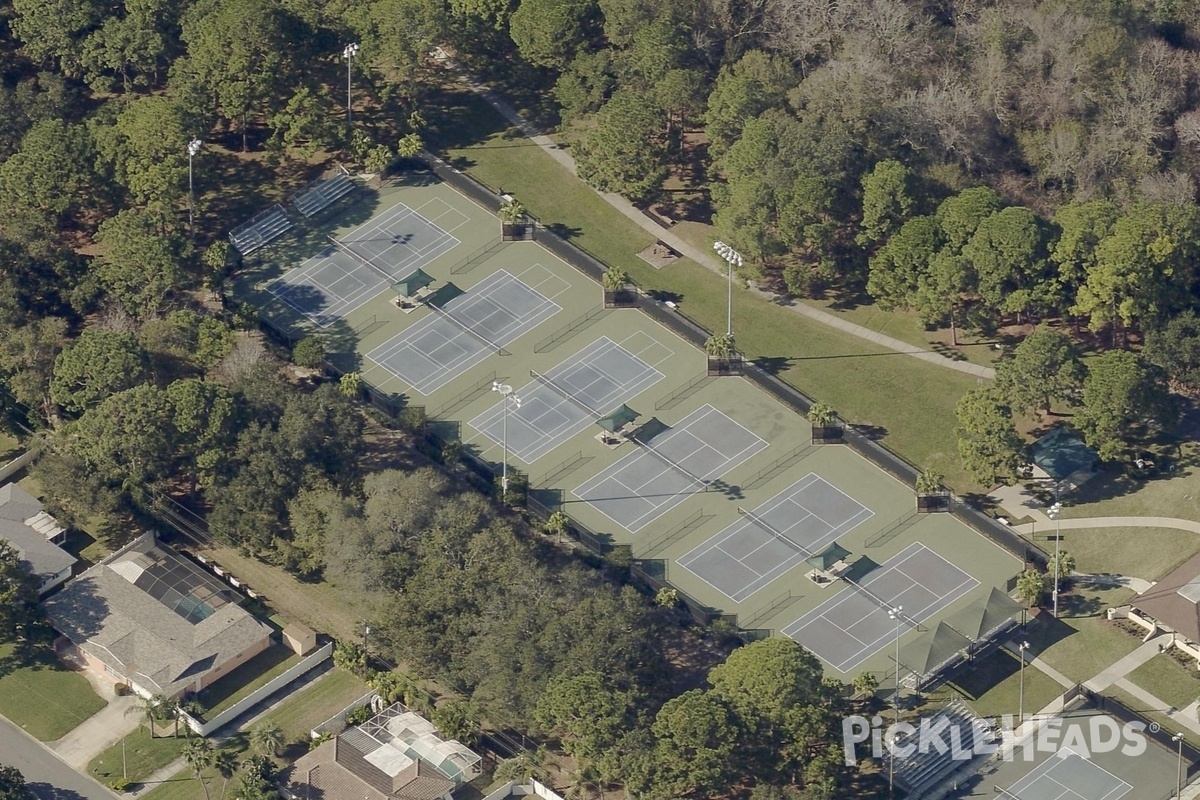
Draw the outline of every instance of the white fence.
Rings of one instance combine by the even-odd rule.
[[[375,692],[371,691],[361,697],[330,718],[324,721],[310,730],[310,738],[316,739],[326,733],[336,734],[345,726],[345,722],[350,713],[372,702],[376,696]]]
[[[331,657],[333,650],[332,642],[326,644],[237,703],[206,722],[201,722],[185,712],[180,713],[188,726],[199,735],[206,736],[225,725],[268,697],[318,666]]]
[[[0,483],[4,482],[14,474],[35,460],[38,454],[36,450],[30,449],[15,458],[6,464],[0,467]]]
[[[486,796],[483,800],[501,800],[512,797],[535,796],[544,800],[564,800],[561,796],[537,781],[532,779],[527,783],[521,783],[514,781],[506,783]]]

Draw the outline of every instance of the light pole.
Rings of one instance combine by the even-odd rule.
[[[744,263],[743,257],[729,245],[721,241],[716,241],[713,246],[715,250],[728,264],[727,311],[727,335],[732,342],[732,289],[733,271],[735,267],[741,268]]]
[[[1054,567],[1052,577],[1053,616],[1058,619],[1059,578],[1060,568],[1060,524],[1059,519],[1062,508],[1061,502],[1057,501],[1047,509],[1047,516],[1056,522]]]
[[[1025,655],[1026,651],[1030,646],[1027,641],[1023,641],[1018,646],[1020,661],[1020,678],[1019,701],[1018,726],[1022,725],[1024,720],[1023,711],[1024,688],[1023,677],[1025,665]]]
[[[1181,799],[1182,781],[1182,748],[1184,735],[1182,730],[1171,737],[1171,741],[1176,742],[1178,746],[1177,775],[1177,789],[1176,796],[1177,800]]]
[[[895,716],[895,722],[899,723],[901,686],[900,679],[899,643],[900,639],[900,624],[903,610],[903,606],[897,606],[889,610],[889,618],[893,620],[895,624],[895,694],[893,700]],[[890,750],[889,779],[889,794],[894,794],[895,758],[896,742],[893,734]]]
[[[352,127],[352,61],[361,49],[359,43],[351,43],[346,45],[343,51],[343,55],[347,62],[347,119],[348,127]]]
[[[508,485],[507,462],[508,458],[507,435],[507,422],[510,402],[519,410],[521,403],[520,398],[514,394],[513,386],[493,381],[492,390],[499,393],[502,397],[503,408],[502,419],[502,446],[503,450],[502,467],[502,489],[503,497],[507,500]]]
[[[194,240],[194,182],[193,159],[199,153],[202,146],[202,140],[195,138],[187,143],[189,187],[189,200],[188,204],[189,216],[189,231],[190,235]]]

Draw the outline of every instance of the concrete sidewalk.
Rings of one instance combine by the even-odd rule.
[[[1200,522],[1177,518],[1142,516],[1112,516],[1102,517],[1061,519],[1054,523],[1047,519],[1044,523],[1038,523],[1037,527],[1044,532],[1048,531],[1046,525],[1054,526],[1064,530],[1094,528],[1133,527],[1155,527],[1175,529],[1200,534]],[[1027,524],[1013,526],[1019,533],[1033,533],[1033,525]]]
[[[877,332],[843,319],[831,313],[798,302],[783,306],[797,314],[878,345],[884,349],[910,356],[939,366],[959,371],[983,379],[994,379],[994,372],[992,368],[951,359],[929,350]],[[489,87],[477,81],[439,47],[433,53],[435,60],[458,75],[468,87],[558,163],[577,176],[576,163],[571,155],[550,137],[524,119],[516,109]],[[656,223],[621,195],[592,189],[624,216],[683,255],[722,275],[726,274],[727,264],[712,254],[687,242],[670,230]],[[757,288],[751,290],[775,303],[775,295]]]
[[[1094,692],[1100,693],[1105,689],[1122,679],[1131,672],[1161,653],[1164,647],[1171,642],[1172,637],[1168,634],[1163,634],[1146,641],[1132,652],[1110,665],[1095,676],[1084,683],[1085,687]]]
[[[1018,658],[1024,658],[1026,664],[1039,670],[1065,688],[1073,688],[1076,684],[1060,672],[1041,659],[1028,653],[1028,651],[1021,652],[1017,641],[1009,640],[1002,645],[1009,653]],[[1060,698],[1058,702],[1062,703]]]

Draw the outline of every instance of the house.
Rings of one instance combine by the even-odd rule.
[[[282,795],[290,800],[450,800],[452,791],[459,785],[481,775],[481,758],[458,741],[442,739],[432,723],[398,703],[381,711],[361,726],[350,728],[306,754],[280,775],[279,782]]]
[[[172,699],[203,689],[266,649],[271,644],[271,629],[239,606],[240,595],[147,533],[77,577],[43,605],[48,619],[71,644],[71,652],[93,668],[126,683],[141,696],[160,694]]]
[[[501,786],[488,794],[483,800],[504,800],[508,798],[533,796],[545,800],[564,800],[560,795],[533,778],[524,783],[511,781]]]
[[[11,544],[39,581],[39,594],[43,595],[66,581],[70,576],[77,559],[57,545],[65,541],[66,531],[51,515],[44,511],[40,502],[18,485],[10,483],[0,487],[0,539]]]
[[[1159,628],[1167,630],[1194,646],[1200,643],[1200,554],[1190,559],[1145,591],[1130,600],[1131,607],[1145,617],[1149,617]]]

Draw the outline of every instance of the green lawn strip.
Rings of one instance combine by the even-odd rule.
[[[203,690],[197,699],[205,706],[204,720],[212,719],[303,659],[285,646],[274,644],[265,651]]]
[[[1158,473],[1148,479],[1133,477],[1114,465],[1083,485],[1064,501],[1063,518],[1079,518],[1109,516],[1151,516],[1197,520],[1196,464],[1200,456],[1200,442],[1183,442],[1171,458],[1177,469],[1172,473]],[[1175,532],[1180,537],[1191,535],[1181,532]]]
[[[1099,588],[1087,585],[1077,587],[1073,593],[1060,596],[1060,618],[1055,620],[1047,608],[1021,632],[1015,633],[1011,638],[1030,642],[1030,654],[1040,658],[1071,680],[1082,683],[1134,650],[1141,642],[1104,619],[1104,609],[1126,603],[1134,594],[1131,590],[1118,588]]]
[[[294,694],[281,704],[264,715],[258,723],[274,723],[281,727],[288,742],[307,740],[311,729],[330,718],[367,693],[369,689],[360,679],[348,672],[335,668]]]
[[[147,728],[142,726],[124,738],[124,753],[125,773],[123,767],[122,742],[117,742],[92,760],[88,767],[89,772],[102,783],[121,778],[125,774],[131,783],[141,782],[158,770],[180,758],[189,737],[181,724],[178,737],[170,735],[151,737]]]
[[[1184,709],[1200,697],[1200,677],[1195,669],[1189,669],[1167,654],[1155,657],[1125,676],[1133,683],[1177,709]]]
[[[955,404],[962,393],[978,385],[973,377],[889,351],[845,333],[798,316],[795,312],[745,291],[737,291],[734,303],[734,327],[739,349],[807,393],[831,404],[850,421],[873,428],[890,448],[914,463],[945,473],[949,485],[963,492],[978,489],[962,470],[953,433]],[[685,258],[662,270],[655,270],[635,255],[654,238],[618,212],[576,177],[522,137],[510,135],[503,121],[480,101],[457,92],[446,97],[447,113],[431,136],[433,146],[443,149],[450,160],[483,183],[512,193],[547,225],[566,233],[569,239],[608,264],[620,266],[646,289],[657,290],[677,298],[684,312],[710,330],[724,330],[726,315],[726,284],[719,275]]]
[[[6,433],[0,431],[0,465],[5,464],[20,453],[21,449],[20,443],[17,439]]]
[[[1200,734],[1182,725],[1164,713],[1150,709],[1140,700],[1117,686],[1110,686],[1101,693],[1106,696],[1117,700],[1143,717],[1151,723],[1156,723],[1165,731],[1172,735],[1179,732],[1184,733],[1185,740],[1194,747],[1200,748]]]
[[[1021,685],[1020,664],[1017,657],[1005,650],[999,650],[956,669],[947,682],[932,692],[929,699],[933,701],[946,699],[952,694],[959,694],[981,717],[997,717],[1007,714],[1016,716],[1021,706]],[[1036,668],[1026,664],[1024,672],[1024,710],[1026,714],[1034,714],[1061,695],[1064,688]]]
[[[40,650],[31,656],[24,657],[16,654],[14,644],[0,645],[0,714],[41,741],[47,742],[59,739],[107,705],[106,701],[97,695],[84,677],[70,670],[48,650]]]
[[[159,783],[144,795],[145,800],[205,800],[204,789],[196,778],[192,768],[188,765],[169,778]],[[214,770],[209,769],[204,771],[204,776],[207,783],[210,800],[215,800],[221,797],[221,788],[225,780]],[[237,773],[229,779],[228,791],[235,791],[237,784]],[[239,761],[244,757],[244,753],[238,752]]]
[[[1200,551],[1200,536],[1176,529],[1133,527],[1075,529],[1063,530],[1060,547],[1075,557],[1077,570],[1081,572],[1122,574],[1157,581]],[[1035,541],[1036,545],[1044,550],[1053,551],[1053,542]],[[1053,526],[1047,526],[1047,532],[1053,530]],[[1038,535],[1044,533],[1039,526]]]

